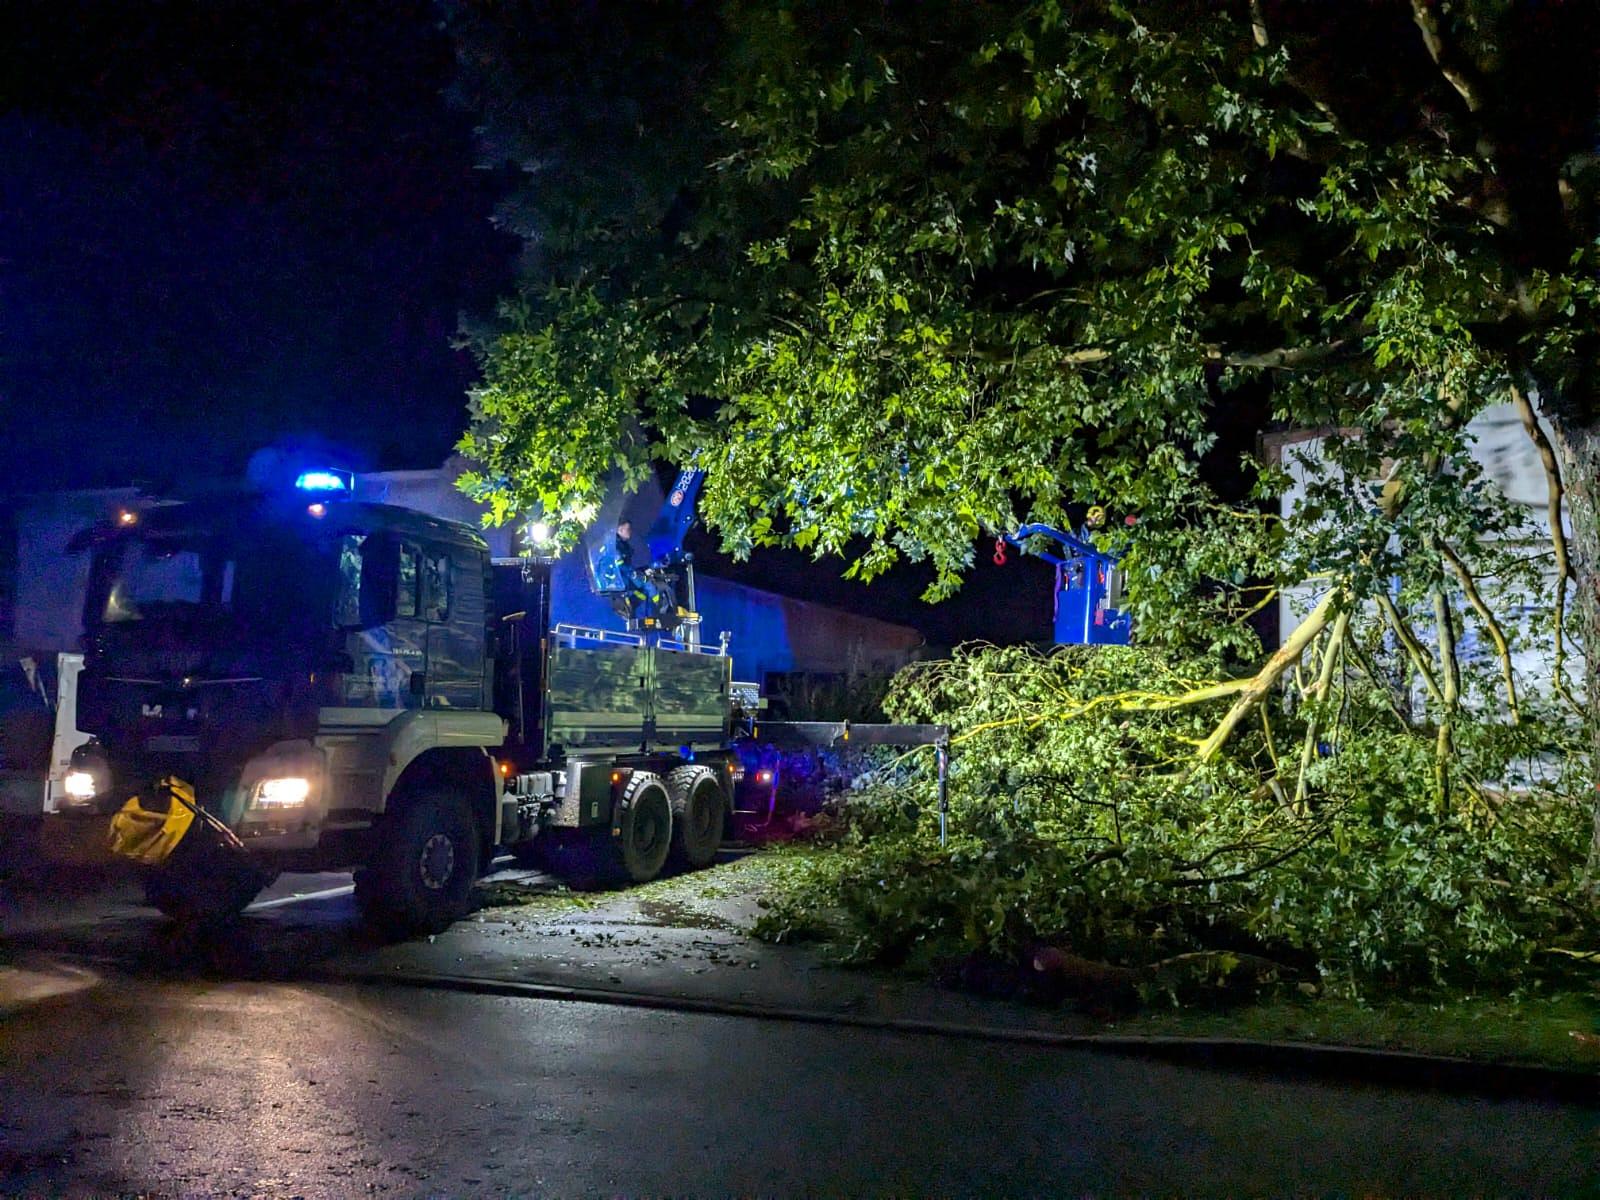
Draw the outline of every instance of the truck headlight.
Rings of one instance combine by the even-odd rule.
[[[62,786],[66,797],[76,802],[84,802],[94,799],[97,789],[94,774],[84,770],[71,770],[63,777]]]
[[[310,793],[310,783],[308,778],[297,776],[264,779],[256,784],[252,796],[252,806],[256,808],[286,809],[304,806]]]

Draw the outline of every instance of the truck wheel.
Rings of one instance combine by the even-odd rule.
[[[230,921],[241,913],[258,894],[260,887],[240,886],[224,889],[189,886],[157,873],[146,879],[144,888],[145,902],[178,924],[203,929],[213,929]]]
[[[714,860],[722,841],[726,802],[717,774],[708,768],[697,766],[682,766],[671,771],[666,778],[673,812],[673,856],[675,860],[694,868],[707,866]]]
[[[478,831],[465,798],[454,792],[441,791],[415,797],[387,814],[374,833],[374,848],[366,868],[356,874],[356,899],[365,916],[388,931],[403,934],[440,932],[466,913],[479,855]]]
[[[614,852],[621,868],[632,881],[642,883],[656,877],[666,862],[671,849],[673,832],[672,807],[666,786],[658,775],[648,772],[634,772],[619,799],[619,833],[613,840]]]
[[[207,826],[197,820],[163,864],[147,873],[144,882],[145,901],[179,924],[211,930],[236,917],[275,876],[240,850],[224,841]]]

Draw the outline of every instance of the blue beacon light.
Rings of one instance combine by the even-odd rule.
[[[310,492],[338,492],[349,493],[352,489],[353,478],[349,473],[323,469],[303,471],[295,480],[295,488]]]

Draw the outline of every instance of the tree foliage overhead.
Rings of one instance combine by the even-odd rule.
[[[1593,302],[1593,18],[1587,6],[1516,4],[1282,6],[1194,3],[817,3],[653,4],[550,24],[555,8],[465,10],[458,18],[469,100],[486,113],[487,151],[529,172],[507,209],[530,240],[533,268],[500,336],[490,341],[467,448],[486,468],[472,484],[506,510],[581,508],[618,466],[637,478],[649,457],[709,449],[705,514],[735,551],[778,542],[852,555],[868,577],[902,554],[934,560],[942,593],[954,586],[979,534],[1061,516],[1070,502],[1110,498],[1160,528],[1191,517],[1201,497],[1193,466],[1228,417],[1236,384],[1270,373],[1278,416],[1298,423],[1401,427],[1411,473],[1455,449],[1455,427],[1535,366],[1550,373],[1552,395],[1583,374]],[[1435,419],[1445,396],[1458,404],[1454,421]]]
[[[1063,522],[1075,501],[1139,514],[1126,563],[1141,641],[1255,656],[1241,618],[1284,586],[1321,579],[1329,596],[1263,665],[1194,753],[1211,764],[1279,678],[1308,655],[1327,672],[1298,680],[1310,717],[1281,775],[1297,806],[1316,792],[1315,749],[1341,729],[1352,669],[1384,683],[1409,736],[1429,744],[1438,805],[1489,794],[1470,764],[1470,743],[1500,718],[1549,727],[1542,754],[1555,753],[1577,700],[1565,674],[1567,580],[1576,581],[1579,645],[1594,642],[1600,557],[1599,162],[1600,9],[1583,0],[1368,0],[1312,5],[1285,0],[863,3],[840,0],[644,4],[557,21],[533,2],[523,9],[465,3],[455,16],[466,99],[485,114],[486,147],[525,173],[506,215],[530,241],[526,284],[483,343],[484,376],[463,448],[483,466],[462,483],[502,517],[530,509],[558,517],[587,510],[616,479],[640,480],[652,460],[702,454],[705,517],[735,553],[778,543],[846,557],[864,579],[904,557],[934,565],[933,597],[953,593],[979,539],[1031,520]],[[1289,520],[1262,511],[1286,477],[1253,455],[1221,467],[1205,458],[1264,395],[1277,423],[1336,432]],[[1467,432],[1474,417],[1498,402],[1517,406],[1550,476],[1549,518],[1539,530],[1484,477]],[[1556,677],[1534,697],[1515,667],[1519,639],[1542,642]],[[1506,619],[1532,607],[1556,612],[1536,630]],[[1481,670],[1464,660],[1468,638],[1489,649]]]

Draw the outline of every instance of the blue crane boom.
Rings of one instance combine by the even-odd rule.
[[[694,521],[699,490],[706,472],[697,466],[698,454],[688,465],[680,470],[668,495],[646,535],[652,565],[669,562],[682,551],[687,534]]]
[[[591,586],[596,593],[607,596],[631,631],[673,632],[696,644],[698,637],[693,558],[684,552],[684,543],[695,518],[698,494],[705,475],[697,456],[681,469],[645,535],[643,544],[648,556],[645,562],[630,561],[621,553],[615,536],[609,534],[589,544],[588,561]]]

